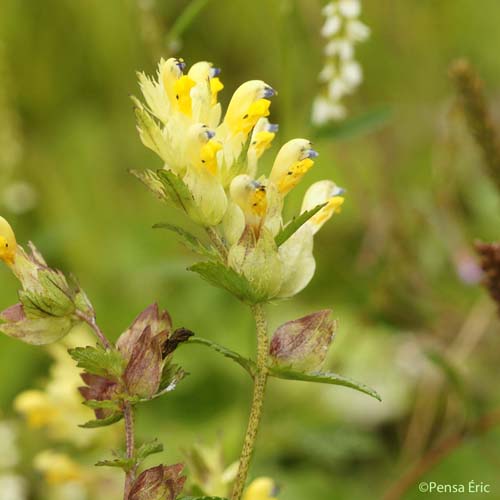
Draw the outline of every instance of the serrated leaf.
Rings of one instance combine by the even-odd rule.
[[[167,223],[158,223],[154,225],[153,224],[153,228],[165,229],[173,232],[180,236],[184,245],[190,250],[197,254],[211,258],[218,258],[219,256],[218,252],[213,248],[208,246],[201,242],[198,238],[182,228],[178,226]]]
[[[275,239],[276,245],[279,247],[285,242],[304,224],[324,207],[328,204],[324,203],[319,205],[318,205],[312,209],[304,212],[298,216],[293,218],[276,236]]]
[[[208,347],[212,349],[226,357],[234,361],[246,370],[250,375],[253,378],[256,370],[255,363],[251,360],[242,356],[239,354],[221,345],[204,338],[194,336],[189,339],[190,340],[180,345],[196,344],[203,345]]]
[[[92,420],[87,422],[84,424],[79,425],[79,427],[86,428],[96,428],[108,426],[120,421],[123,417],[123,413],[115,413],[108,417],[103,419]]]
[[[189,214],[192,209],[193,201],[192,195],[189,189],[182,179],[173,172],[166,169],[159,169],[157,174],[164,187],[168,199],[178,208]]]
[[[102,460],[95,463],[95,466],[102,467],[111,467],[120,468],[127,472],[131,470],[135,466],[135,462],[133,459],[121,458],[115,458],[117,459],[106,460]]]
[[[324,138],[329,139],[345,139],[362,135],[373,131],[384,125],[390,118],[392,111],[388,106],[384,106],[369,111],[363,114],[349,118],[340,123],[326,125],[316,129],[315,136],[320,139]]]
[[[163,444],[156,439],[152,441],[143,444],[137,449],[136,456],[137,461],[142,461],[149,456],[153,454],[161,453],[164,449]]]
[[[321,372],[303,373],[286,369],[283,369],[273,366],[269,368],[269,374],[274,377],[283,379],[321,383],[342,386],[350,388],[368,395],[380,401],[381,401],[380,395],[373,389],[364,384],[358,382],[352,379],[330,372]]]
[[[162,376],[158,393],[152,398],[156,398],[166,393],[174,390],[178,384],[188,373],[180,366],[175,364],[167,363],[163,369]]]
[[[88,346],[83,348],[77,347],[68,351],[71,357],[77,362],[77,366],[92,374],[107,377],[105,376],[119,377],[122,375],[124,367],[124,361],[120,353],[114,349],[110,349],[106,350],[100,347],[92,347]]]
[[[232,269],[219,262],[201,262],[189,267],[188,270],[195,272],[212,285],[222,288],[228,291],[244,302],[251,304],[256,304],[264,301],[268,298],[264,295],[259,295],[253,288],[247,279]]]

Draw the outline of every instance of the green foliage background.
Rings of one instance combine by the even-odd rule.
[[[279,141],[261,164],[268,169],[278,144],[296,136],[312,137],[321,155],[314,168],[290,197],[289,214],[295,213],[308,183],[330,177],[347,189],[346,209],[323,229],[316,240],[317,276],[301,296],[269,308],[272,326],[314,310],[332,306],[341,325],[327,367],[372,385],[385,399],[382,404],[347,389],[278,380],[272,380],[252,475],[272,475],[283,487],[280,500],[377,499],[400,474],[399,459],[414,401],[420,358],[399,345],[445,347],[465,328],[476,328],[478,319],[490,318],[478,345],[458,369],[465,389],[461,395],[445,380],[431,434],[436,437],[458,428],[464,419],[483,414],[500,405],[496,376],[500,360],[499,324],[481,287],[460,280],[456,265],[467,265],[474,239],[498,240],[500,198],[483,171],[479,155],[453,105],[453,90],[447,75],[448,64],[458,56],[468,56],[483,76],[493,111],[500,115],[499,4],[498,0],[446,0],[364,1],[363,19],[372,29],[372,38],[357,49],[366,76],[362,88],[348,103],[352,117],[379,109],[390,110],[387,120],[375,130],[342,138],[315,137],[308,120],[322,60],[321,2],[313,0],[209,0],[201,13],[184,29],[180,53],[189,64],[207,58],[223,69],[223,104],[243,80],[262,78],[280,92],[272,103],[272,121],[280,124]],[[137,135],[129,95],[138,93],[135,71],[154,72],[158,55],[169,56],[166,38],[189,1],[155,1],[149,18],[134,0],[0,0],[0,30],[13,106],[20,119],[23,156],[16,175],[33,183],[40,197],[35,210],[19,218],[7,213],[21,242],[33,239],[51,264],[76,274],[95,305],[102,328],[115,339],[141,310],[155,300],[171,312],[175,323],[246,354],[254,352],[253,323],[246,307],[184,270],[194,261],[169,232],[150,229],[156,222],[186,223],[151,197],[127,169],[160,167],[158,159],[142,146]],[[169,463],[181,458],[180,448],[199,439],[212,442],[221,430],[229,460],[236,459],[244,430],[251,389],[244,371],[200,346],[180,350],[181,363],[191,374],[173,394],[150,404],[139,413],[139,436],[162,438]],[[452,483],[488,481],[499,498],[500,431],[494,429],[486,436],[470,440],[425,477],[429,480]],[[18,391],[35,386],[46,376],[49,359],[41,350],[0,337],[0,402],[3,414],[12,414],[11,403]],[[0,271],[0,307],[14,302],[17,283],[4,267]],[[453,420],[446,419],[445,401],[451,397],[458,409]],[[158,27],[158,39],[151,38],[151,26]],[[406,498],[421,497],[415,488]]]

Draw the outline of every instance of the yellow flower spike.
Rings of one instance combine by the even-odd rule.
[[[241,85],[234,93],[228,107],[224,122],[233,134],[242,133],[247,135],[260,118],[269,115],[269,110],[270,102],[268,98],[274,95],[275,91],[268,85],[264,82],[259,80],[252,80]]]
[[[15,235],[10,225],[4,218],[0,216],[0,259],[10,266],[14,264],[17,246]]]
[[[192,101],[190,93],[191,89],[195,86],[196,82],[189,77],[190,76],[182,75],[174,84],[174,92],[178,107],[181,112],[187,116],[191,116],[192,112]]]
[[[217,152],[222,149],[222,144],[218,141],[211,139],[206,144],[202,146],[200,153],[200,159],[203,165],[212,175],[216,175],[217,171]]]
[[[285,144],[279,151],[272,168],[270,176],[270,180],[276,184],[280,193],[284,196],[297,185],[305,174],[311,169],[314,164],[313,158],[317,157],[318,153],[311,148],[311,142],[306,139],[293,139]]]
[[[335,213],[339,213],[344,202],[343,194],[344,190],[336,185],[333,181],[328,180],[324,180],[315,183],[309,188],[304,197],[301,211],[304,212],[310,210],[319,205],[326,203],[328,204],[309,220],[307,224],[311,226],[314,234],[321,228],[323,224],[331,218]]]
[[[262,477],[254,480],[248,487],[245,492],[243,496],[243,500],[277,500],[277,489],[275,483],[271,478],[266,477]]]

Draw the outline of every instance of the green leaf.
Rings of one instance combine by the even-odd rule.
[[[153,226],[153,228],[165,229],[175,233],[180,236],[184,244],[188,249],[197,254],[211,258],[218,258],[219,256],[217,251],[213,248],[208,246],[201,242],[198,238],[182,228],[178,226],[167,223],[158,223]]]
[[[79,427],[86,428],[96,428],[108,426],[113,424],[119,421],[123,418],[123,413],[115,413],[106,418],[102,419],[92,420],[85,423],[86,424],[79,425]]]
[[[228,499],[224,497],[203,496],[202,497],[198,496],[196,497],[190,496],[188,497],[182,497],[178,499],[181,500],[228,500]]]
[[[293,218],[276,236],[275,239],[276,245],[279,247],[293,235],[299,228],[324,207],[328,204],[324,203],[319,205],[318,205],[312,209],[304,212],[298,216]]]
[[[167,363],[163,369],[163,370],[158,393],[153,396],[153,398],[157,398],[166,393],[175,390],[179,382],[188,374],[183,368],[178,365],[170,363]]]
[[[92,409],[106,409],[119,410],[120,408],[119,404],[117,401],[109,400],[87,400],[83,402],[84,405]]]
[[[164,187],[168,199],[172,202],[174,206],[189,214],[192,209],[193,199],[191,192],[181,178],[171,171],[166,169],[158,169],[157,174]]]
[[[255,372],[255,363],[251,360],[242,356],[239,354],[221,345],[206,339],[200,337],[191,337],[188,341],[179,345],[197,344],[206,346],[212,349],[226,357],[234,361],[246,370],[250,375],[253,379]]]
[[[347,387],[366,394],[380,401],[381,401],[380,395],[373,389],[352,379],[330,372],[321,372],[303,373],[276,367],[269,367],[270,375],[277,378],[292,380],[304,381],[336,385]]]
[[[384,106],[372,110],[360,115],[349,118],[340,123],[327,125],[316,129],[315,136],[319,139],[325,138],[328,139],[345,139],[358,136],[372,132],[385,124],[391,116],[392,111],[388,106]]]
[[[195,272],[208,282],[217,287],[222,288],[228,291],[244,302],[251,304],[256,304],[264,301],[268,298],[264,295],[259,295],[253,288],[247,279],[232,269],[219,262],[201,262],[189,267],[188,270]]]
[[[155,440],[142,444],[138,449],[136,453],[136,457],[137,461],[142,461],[149,456],[153,454],[161,453],[164,448],[162,442],[161,444],[156,438]]]
[[[68,351],[71,357],[77,362],[77,366],[94,375],[120,377],[123,372],[125,361],[117,350],[113,349],[106,350],[101,347],[92,347],[88,346],[83,348],[77,347]]]
[[[114,467],[123,469],[126,472],[130,471],[135,465],[134,459],[120,458],[115,459],[98,461],[94,466],[103,467],[105,466],[110,467]]]

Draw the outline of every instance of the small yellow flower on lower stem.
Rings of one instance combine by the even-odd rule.
[[[8,265],[14,265],[15,257],[17,246],[15,235],[9,223],[4,218],[0,216],[0,260],[4,261]]]
[[[73,461],[68,455],[50,450],[44,450],[35,457],[34,462],[35,468],[43,474],[46,480],[49,485],[57,485],[77,481],[81,481],[85,479],[85,472],[80,465]]]
[[[271,478],[266,477],[262,477],[254,480],[248,487],[245,491],[243,496],[243,500],[277,500],[278,489],[275,483]]]

